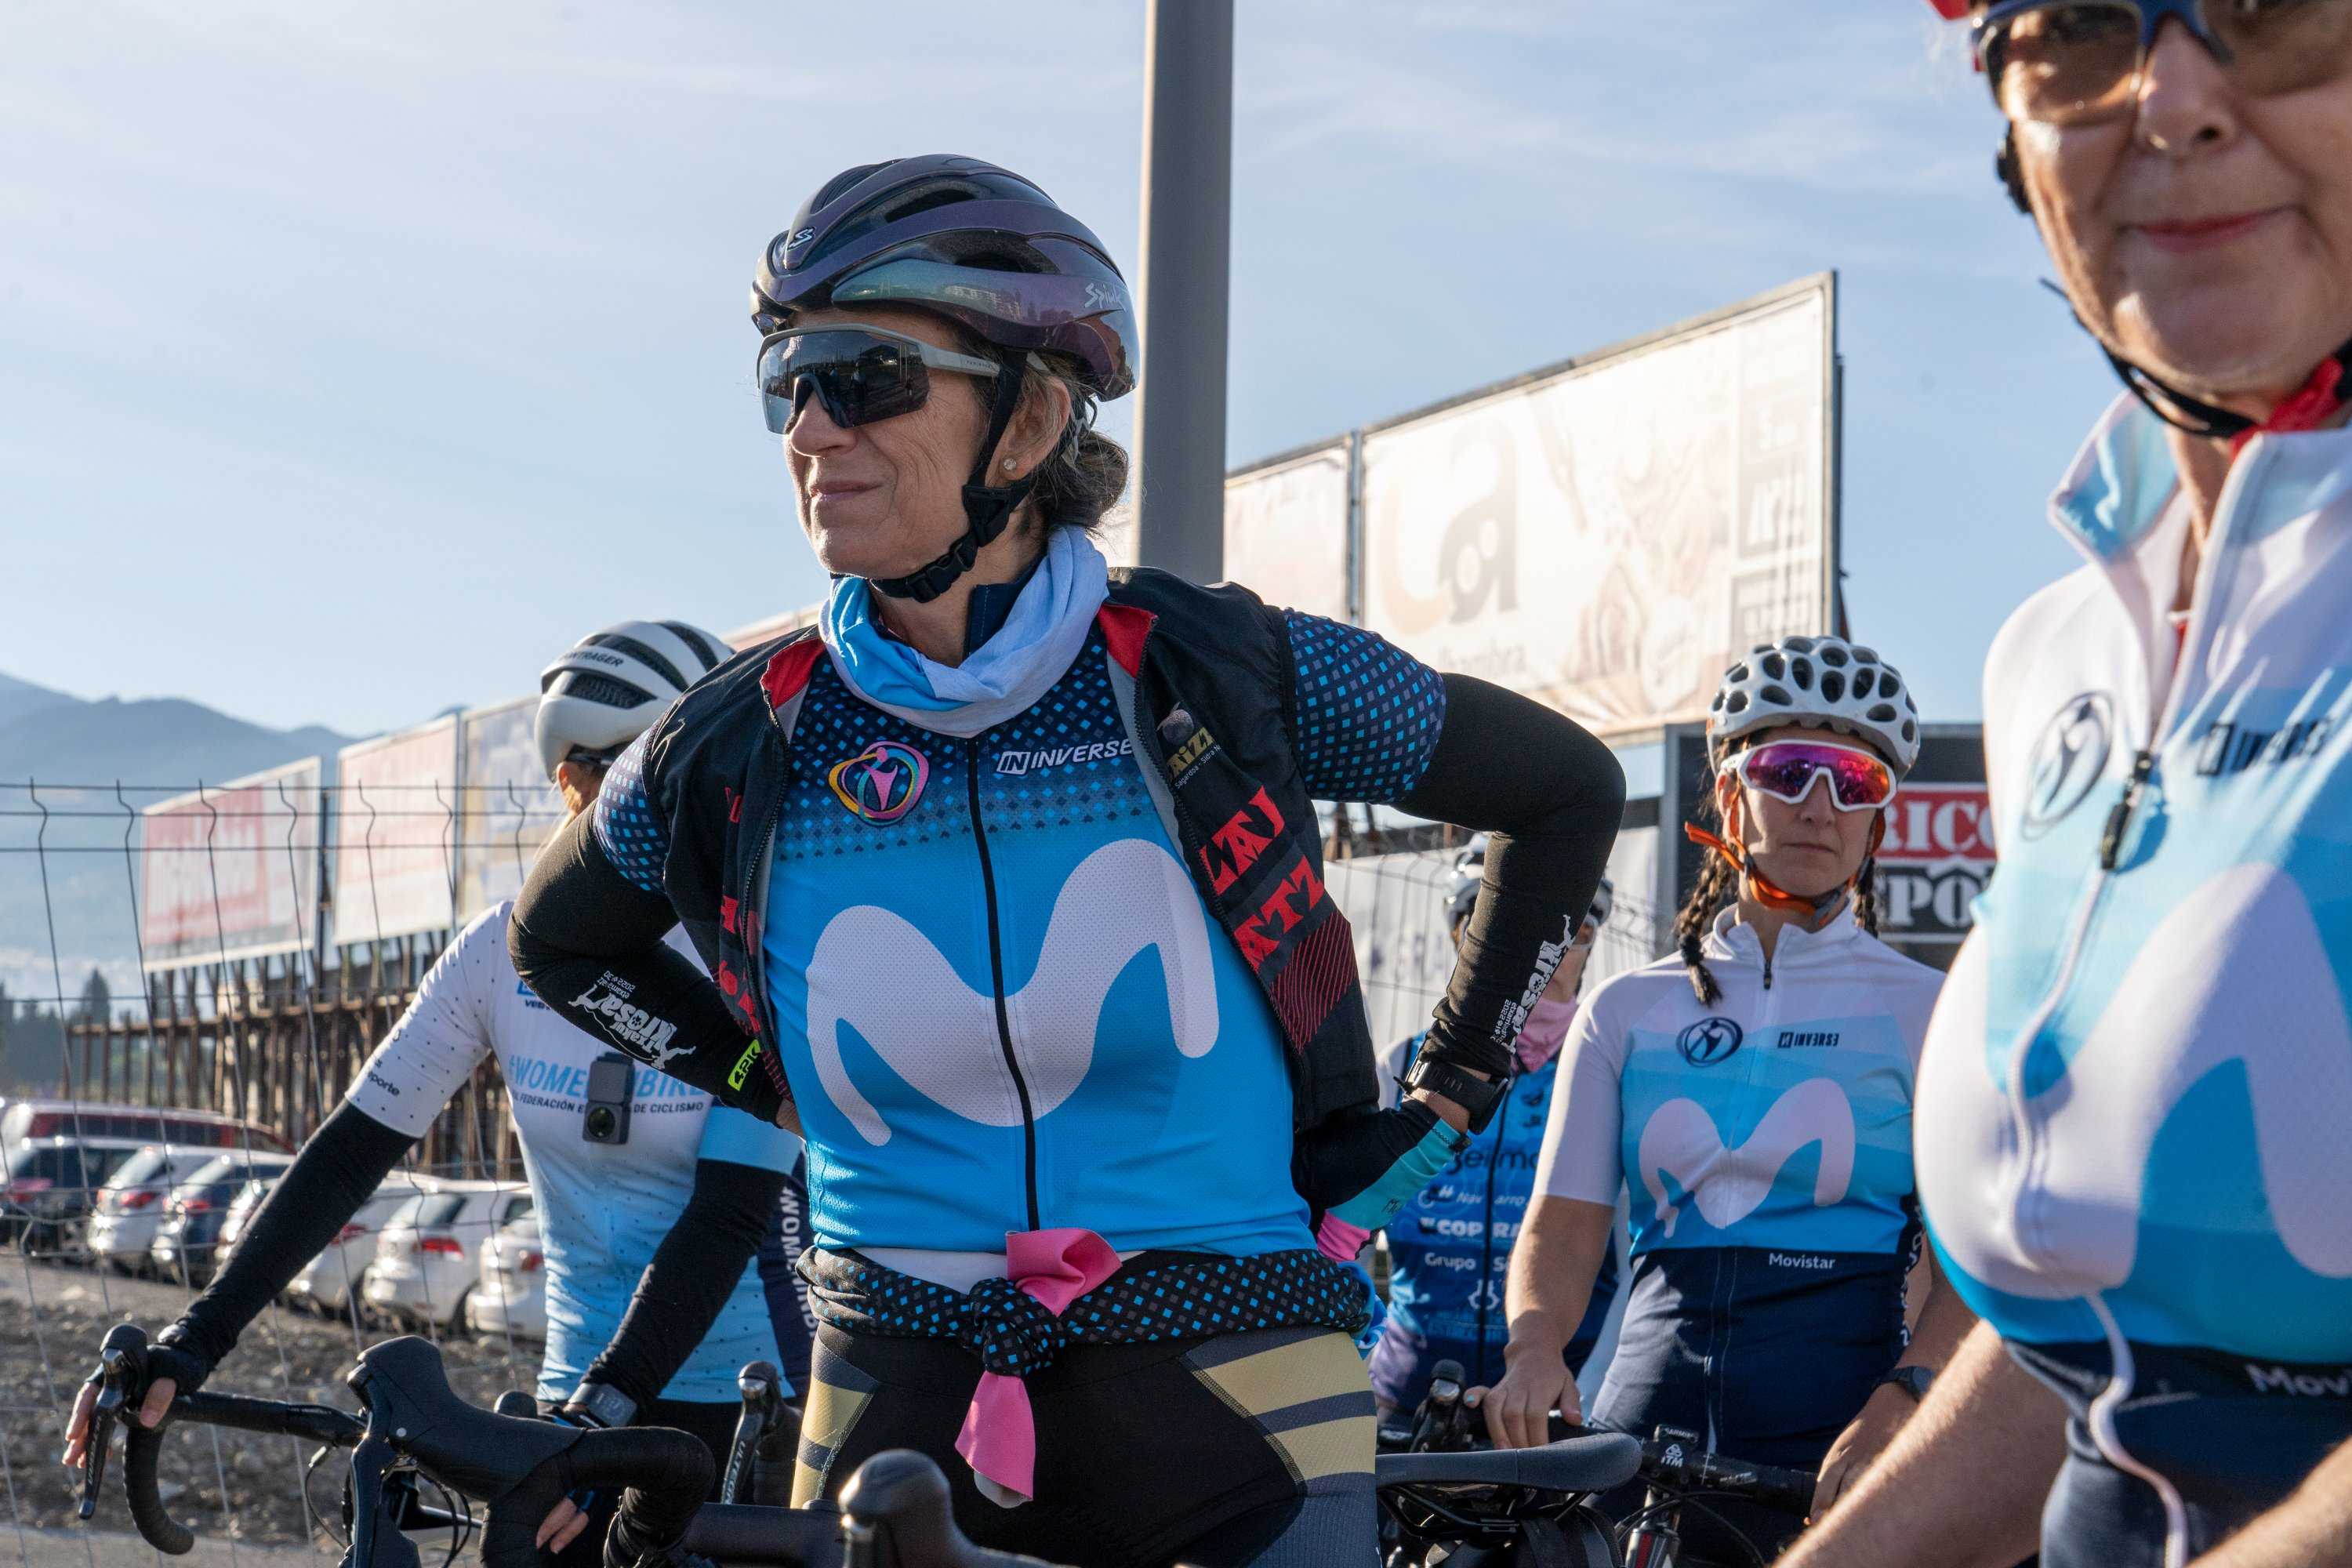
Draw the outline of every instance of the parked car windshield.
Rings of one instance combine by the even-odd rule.
[[[127,1188],[166,1179],[171,1175],[171,1156],[168,1150],[156,1146],[147,1146],[139,1150],[120,1166],[110,1179],[109,1184],[120,1188]]]

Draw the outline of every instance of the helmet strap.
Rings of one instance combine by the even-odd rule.
[[[2300,388],[2277,405],[2267,418],[2259,421],[2204,401],[2171,386],[2149,372],[2120,357],[2093,333],[2094,340],[2126,388],[2161,422],[2191,437],[2229,442],[2232,458],[2256,434],[2308,431],[2320,428],[2349,402],[2341,384],[2352,370],[2352,342],[2346,342],[2315,367]],[[2013,131],[2003,143],[1996,166],[2020,210],[2032,215],[2017,166]],[[2091,331],[2067,300],[2069,312],[2087,334]],[[2043,286],[2064,300],[2065,295],[2057,285],[2045,279]]]
[[[1822,928],[1853,893],[1864,876],[1872,869],[1874,857],[1885,837],[1885,820],[1883,809],[1874,817],[1869,847],[1854,877],[1818,897],[1810,898],[1790,893],[1764,877],[1745,847],[1738,844],[1737,796],[1726,814],[1726,837],[1719,837],[1694,824],[1685,824],[1685,837],[1721,856],[1739,874],[1742,895],[1768,908],[1796,918],[1809,931]]]
[[[914,573],[899,577],[869,579],[870,585],[884,595],[926,603],[936,599],[973,566],[981,551],[1000,537],[1037,481],[1034,471],[1005,486],[991,487],[985,482],[999,444],[1017,407],[1026,376],[1022,360],[1006,356],[1002,373],[993,378],[989,427],[969,481],[962,487],[961,499],[968,523],[966,531],[940,556]]]

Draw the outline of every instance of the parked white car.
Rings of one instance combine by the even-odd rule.
[[[152,1144],[142,1147],[113,1173],[100,1191],[87,1234],[92,1259],[119,1272],[142,1273],[150,1267],[149,1249],[167,1213],[171,1189],[219,1152],[217,1148],[172,1144]]]
[[[530,1211],[533,1200],[527,1187],[501,1183],[423,1178],[418,1184],[426,1190],[401,1205],[391,1215],[366,1273],[361,1296],[367,1306],[403,1322],[447,1328],[463,1321],[460,1314],[478,1276],[478,1246],[496,1229]]]
[[[478,1280],[466,1306],[467,1325],[485,1337],[544,1341],[546,1329],[545,1268],[539,1220],[535,1215],[526,1215],[509,1223],[480,1244]]]
[[[290,1281],[286,1290],[289,1302],[331,1316],[342,1313],[362,1284],[364,1274],[376,1255],[380,1239],[397,1208],[421,1193],[417,1179],[397,1172],[374,1193],[340,1229],[335,1238]]]
[[[215,1272],[226,1266],[259,1208],[275,1188],[280,1177],[273,1175],[247,1181],[231,1200],[220,1232],[215,1257]]]

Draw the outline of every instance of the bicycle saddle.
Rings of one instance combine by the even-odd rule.
[[[1640,1468],[1642,1454],[1639,1441],[1628,1434],[1592,1432],[1533,1448],[1431,1453],[1383,1454],[1376,1458],[1376,1481],[1381,1487],[1399,1484],[1517,1486],[1567,1492],[1601,1491],[1633,1479]]]
[[[971,1542],[952,1522],[949,1483],[936,1463],[914,1450],[892,1449],[877,1454],[860,1466],[839,1497],[849,1563],[869,1568],[1051,1568],[1039,1559],[983,1549]]]
[[[584,1435],[582,1429],[553,1422],[491,1413],[467,1403],[449,1388],[438,1348],[417,1336],[403,1336],[366,1348],[347,1382],[370,1410],[370,1433],[389,1436],[426,1476],[459,1493],[489,1503],[505,1497],[544,1462],[573,1446]]]

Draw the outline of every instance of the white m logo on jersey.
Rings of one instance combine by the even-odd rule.
[[[1073,871],[1056,899],[1034,974],[1003,1005],[1034,1115],[1041,1120],[1075,1092],[1091,1065],[1100,1012],[1112,983],[1139,952],[1157,948],[1178,1051],[1197,1058],[1215,1045],[1219,1021],[1209,935],[1199,896],[1175,859],[1153,842],[1125,838],[1095,850]],[[870,1144],[885,1144],[892,1131],[847,1076],[838,1032],[845,1021],[911,1087],[954,1114],[984,1126],[1016,1126],[1022,1120],[1021,1101],[1000,1048],[976,1048],[975,1023],[983,1020],[988,1040],[996,1037],[993,998],[966,985],[937,947],[912,924],[889,910],[865,904],[842,910],[827,924],[807,964],[809,1039],[819,1079],[836,1105]]]
[[[2340,1163],[2352,1116],[2352,1040],[2334,966],[2303,892],[2289,876],[2266,865],[2227,868],[2182,900],[2138,949],[2105,1009],[2056,1080],[2023,1101],[2033,1163],[2031,1190],[2021,1203],[2014,1179],[2020,1159],[2004,1090],[1990,1078],[1984,1048],[1988,974],[1985,938],[1972,937],[1953,968],[1921,1066],[1915,1160],[1941,1243],[1974,1278],[2015,1295],[2048,1300],[2123,1284],[2133,1273],[2151,1152],[2158,1134],[2189,1089],[2231,1065],[2243,1072],[2266,1206],[2282,1245],[2303,1268],[2327,1278],[2352,1277],[2352,1225],[2346,1222]],[[2063,1275],[2044,1274],[2037,1256],[2061,1259]]]
[[[1696,1205],[1706,1224],[1721,1230],[1750,1215],[1768,1197],[1781,1169],[1801,1149],[1818,1143],[1822,1151],[1812,1194],[1817,1207],[1832,1205],[1845,1197],[1854,1164],[1856,1136],[1852,1106],[1843,1088],[1831,1079],[1818,1078],[1795,1085],[1780,1096],[1746,1142],[1735,1149],[1726,1148],[1713,1117],[1695,1100],[1681,1097],[1660,1105],[1644,1125],[1637,1151],[1642,1178],[1669,1239],[1674,1234],[1680,1209],[1668,1197],[1663,1178],[1670,1174]]]

